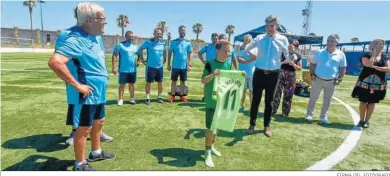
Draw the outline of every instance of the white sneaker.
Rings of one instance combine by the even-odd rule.
[[[130,99],[129,102],[130,104],[135,105],[136,103],[134,99]]]
[[[74,143],[74,137],[76,133],[75,131],[72,131],[68,138],[65,142],[65,144],[70,145],[68,146],[72,146]]]
[[[308,115],[309,116],[306,116],[305,120],[306,118],[306,120],[311,122],[312,120],[312,116]]]
[[[212,160],[211,149],[206,149],[205,152],[205,165],[209,167],[215,167],[213,162]]]
[[[122,99],[118,101],[118,106],[123,106],[123,100]]]
[[[320,120],[320,123],[328,124],[328,125],[332,123],[326,118],[320,118],[319,122]]]
[[[214,147],[214,143],[211,148],[211,153],[219,157],[221,156],[221,153],[215,149],[217,148]]]

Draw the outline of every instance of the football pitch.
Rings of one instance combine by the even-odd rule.
[[[259,109],[258,120],[254,135],[247,135],[245,131],[249,125],[249,100],[246,101],[246,110],[238,116],[234,132],[219,132],[215,147],[222,153],[221,157],[213,156],[215,168],[209,168],[204,165],[204,147],[205,109],[202,101],[203,87],[201,80],[203,65],[198,59],[194,58],[192,71],[189,72],[189,78],[186,84],[189,88],[189,103],[180,103],[177,96],[175,103],[167,103],[170,86],[170,74],[164,65],[164,104],[156,103],[157,93],[157,84],[152,84],[151,105],[144,105],[145,68],[142,64],[138,67],[135,88],[136,105],[128,104],[129,94],[126,86],[124,106],[117,106],[118,92],[118,76],[110,74],[107,92],[106,119],[103,131],[113,137],[115,141],[108,143],[102,143],[102,149],[118,156],[113,160],[90,163],[97,170],[115,171],[124,170],[240,170],[304,170],[333,153],[344,141],[354,127],[353,120],[350,113],[343,104],[333,100],[328,116],[332,124],[328,125],[318,124],[318,117],[322,103],[322,95],[317,101],[313,123],[306,123],[305,119],[308,98],[294,96],[290,117],[285,119],[280,116],[281,110],[272,118],[271,127],[274,136],[268,138],[263,135],[263,123],[264,95]],[[1,170],[71,170],[74,162],[73,146],[65,146],[65,141],[71,130],[71,126],[65,126],[67,106],[66,100],[65,85],[49,68],[47,64],[51,53],[1,53]],[[346,158],[330,169],[333,170],[390,170],[390,95],[385,100],[377,104],[368,129],[364,129],[356,146]],[[359,102],[350,96],[357,77],[347,75],[336,89],[335,96],[358,112]],[[106,55],[107,70],[111,74],[111,55]],[[87,146],[87,154],[90,150],[89,140]],[[302,77],[299,71],[296,76]]]

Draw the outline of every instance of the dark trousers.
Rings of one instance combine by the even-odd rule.
[[[255,127],[257,118],[259,106],[261,101],[263,90],[265,90],[265,99],[264,120],[264,127],[269,127],[271,119],[272,108],[272,104],[274,97],[275,92],[279,79],[279,72],[276,72],[266,73],[262,70],[258,69],[256,69],[254,73],[253,82],[253,97],[251,105],[250,116],[250,125]]]

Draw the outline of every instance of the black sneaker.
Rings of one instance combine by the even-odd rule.
[[[250,125],[251,126],[247,129],[247,133],[250,135],[254,133],[254,126]]]
[[[73,166],[73,169],[71,170],[76,171],[96,171],[95,169],[90,166],[88,162],[85,162],[79,166]]]
[[[145,102],[146,105],[149,105],[150,103],[150,99],[146,99]]]
[[[110,160],[115,158],[116,156],[116,155],[112,153],[104,152],[102,149],[102,151],[99,155],[95,156],[92,155],[92,153],[90,153],[88,158],[88,162],[93,162],[103,160]]]
[[[358,122],[357,127],[363,127],[364,122],[363,121],[359,121],[359,124]]]
[[[163,103],[164,102],[162,98],[157,98],[157,102],[159,103]]]
[[[369,126],[369,122],[364,122],[363,126],[361,127],[365,128],[368,128]]]

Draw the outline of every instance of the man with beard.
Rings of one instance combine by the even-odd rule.
[[[187,80],[187,71],[191,71],[192,55],[192,47],[191,43],[187,40],[184,39],[184,38],[186,34],[186,27],[182,25],[182,26],[179,27],[179,33],[180,37],[177,39],[173,40],[170,46],[169,52],[168,55],[168,64],[167,68],[169,72],[171,69],[171,57],[173,52],[173,60],[171,78],[172,81],[171,86],[171,96],[169,100],[167,101],[171,102],[174,102],[175,98],[176,88],[176,83],[178,79],[179,75],[180,77],[180,101],[183,102],[188,102],[188,101],[184,96],[185,81]]]

